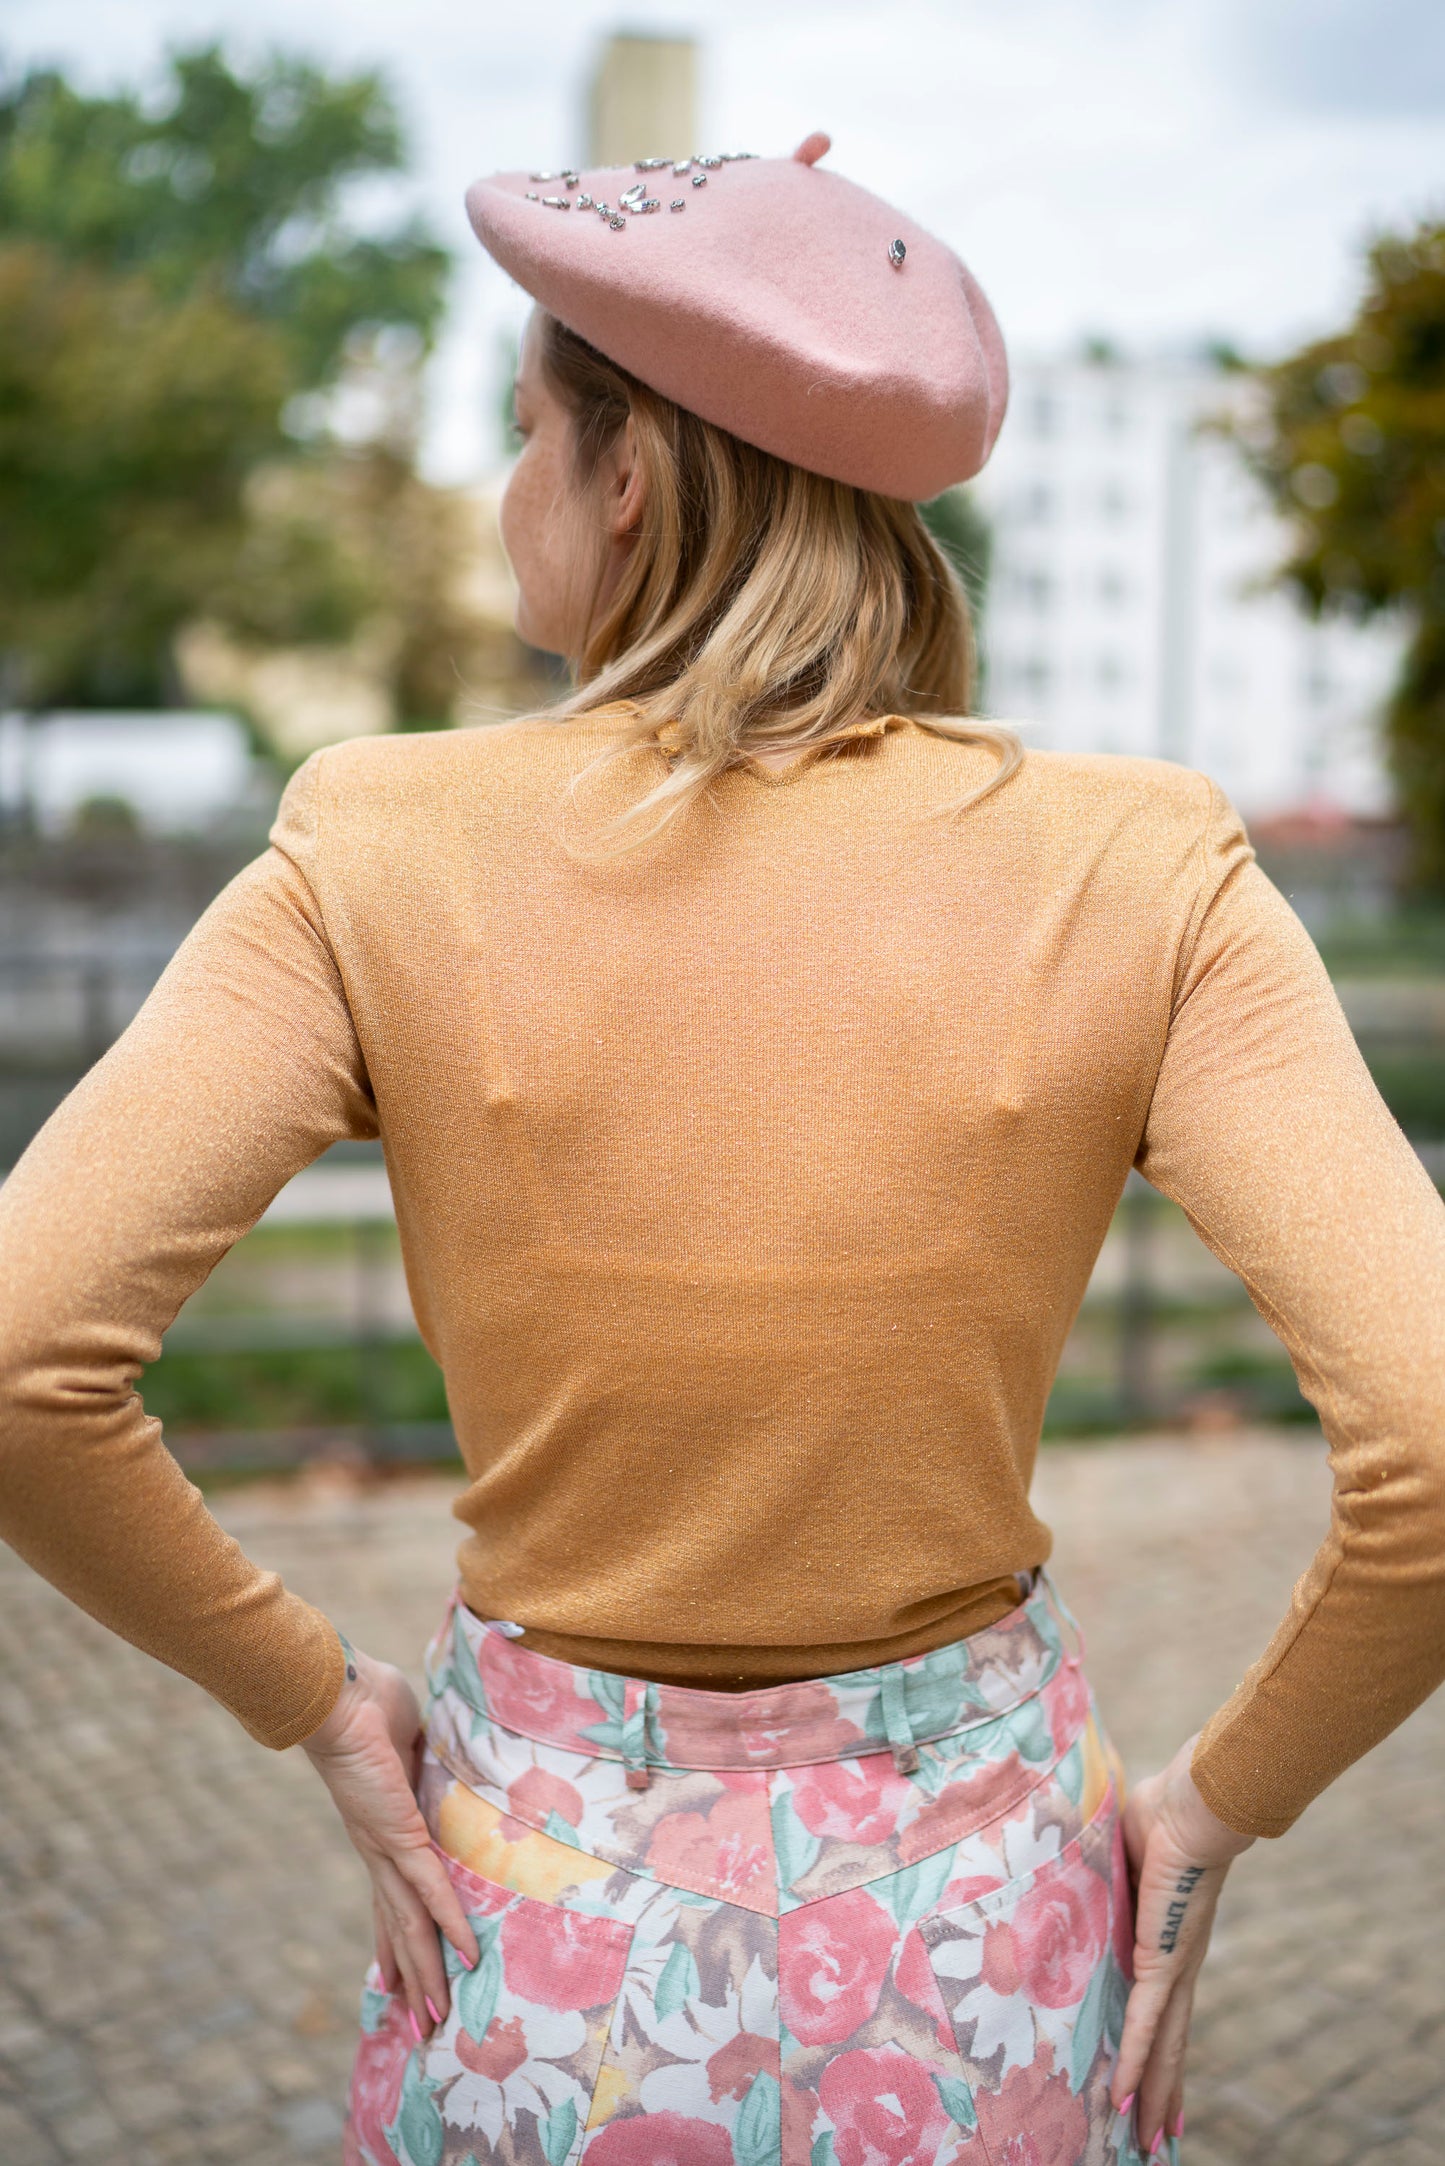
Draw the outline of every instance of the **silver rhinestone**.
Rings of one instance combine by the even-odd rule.
[[[623,207],[630,207],[635,203],[639,203],[645,198],[647,191],[644,183],[638,182],[622,193],[619,198],[619,205]]]
[[[541,200],[546,206],[570,210],[571,206],[571,197],[545,196]]]
[[[627,223],[626,218],[614,212],[609,218],[608,222],[613,230],[623,230]]]
[[[594,207],[592,197],[585,192],[578,195],[576,199],[576,206],[580,209],[590,209]]]
[[[559,174],[549,171],[539,171],[529,174],[530,179],[537,182],[547,182],[563,177]]]
[[[565,169],[560,176],[569,189],[574,188],[579,184],[580,175],[577,171],[570,169]]]
[[[685,210],[685,199],[682,198],[672,199],[670,206],[671,211],[678,212]]]
[[[692,187],[699,188],[707,184],[707,173],[699,173],[692,176]]]
[[[681,177],[689,171],[691,163],[690,158],[675,162],[672,169],[675,176]]]
[[[692,162],[710,171],[718,168],[725,162],[720,155],[702,154],[697,154]]]
[[[641,172],[659,170],[672,164],[672,159],[667,157],[653,157],[634,161],[634,170]]]
[[[538,192],[534,190],[525,191],[525,199],[535,201],[539,200]]]
[[[890,244],[888,252],[889,259],[895,268],[902,268],[906,255],[906,246],[901,238],[895,238]]]
[[[661,202],[659,198],[646,198],[639,207],[645,213],[657,212],[661,207]]]
[[[611,205],[602,199],[597,199],[594,207],[600,216],[607,217],[611,212]]]

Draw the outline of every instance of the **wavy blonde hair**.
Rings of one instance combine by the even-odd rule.
[[[613,594],[600,606],[603,560],[588,605],[574,691],[543,715],[559,722],[627,702],[635,717],[583,776],[663,733],[671,770],[655,787],[595,831],[580,856],[614,856],[662,833],[718,776],[756,752],[846,744],[860,722],[902,713],[942,736],[995,749],[999,766],[979,787],[939,811],[953,814],[996,790],[1019,767],[1024,750],[1013,730],[967,716],[974,682],[974,640],[962,583],[913,504],[829,479],[761,451],[651,390],[544,311],[538,313],[542,373],[570,415],[576,448],[575,483],[585,493],[630,416],[645,487],[640,529]]]

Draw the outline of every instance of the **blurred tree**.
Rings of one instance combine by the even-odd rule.
[[[205,290],[178,302],[161,300],[143,276],[119,278],[62,262],[42,246],[0,248],[0,650],[11,660],[11,697],[38,704],[60,696],[120,705],[164,698],[170,636],[224,575],[246,529],[241,493],[248,468],[276,449],[288,368],[272,331]]]
[[[151,704],[175,696],[174,638],[199,613],[262,641],[344,640],[376,602],[385,538],[335,530],[324,516],[334,468],[405,469],[417,499],[428,496],[414,472],[419,370],[443,308],[446,254],[412,224],[380,235],[358,232],[342,211],[350,183],[397,170],[403,157],[395,113],[374,75],[337,80],[278,56],[241,76],[210,48],[172,59],[163,98],[84,97],[50,70],[0,84],[0,654],[7,698],[28,704]],[[288,490],[255,487],[278,464],[292,470]]]
[[[355,231],[344,200],[356,182],[400,172],[405,160],[399,121],[387,90],[375,73],[333,79],[307,63],[274,54],[248,74],[234,72],[217,46],[171,56],[160,97],[82,95],[53,70],[34,71],[0,86],[0,232],[41,242],[66,259],[113,271],[144,273],[160,296],[179,301],[201,290],[225,296],[238,311],[274,325],[287,353],[293,390],[329,385],[336,373],[356,327],[404,323],[429,341],[441,318],[449,257],[414,220],[378,234]]]
[[[983,632],[992,544],[991,529],[974,495],[967,488],[953,487],[919,506],[923,520],[959,575],[968,597],[976,635],[976,679],[973,704],[975,711],[982,712],[987,694],[987,652]]]
[[[1445,895],[1445,224],[1427,223],[1408,236],[1384,235],[1369,249],[1367,289],[1354,321],[1343,330],[1258,373],[1264,410],[1234,428],[1251,464],[1295,529],[1295,547],[1279,573],[1315,615],[1332,610],[1363,617],[1397,611],[1411,628],[1405,661],[1386,715],[1388,754],[1413,839],[1413,880],[1420,890]]]

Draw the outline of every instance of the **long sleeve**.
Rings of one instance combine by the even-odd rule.
[[[329,1620],[252,1562],[215,1520],[168,1450],[134,1386],[179,1309],[291,1176],[339,1138],[376,1135],[375,1106],[316,893],[323,754],[312,755],[289,781],[265,852],[238,873],[196,922],[131,1024],[42,1126],[0,1191],[0,1534],[32,1567],[108,1628],[205,1687],[262,1744],[281,1750],[319,1727],[340,1691],[345,1657]]]
[[[1210,1808],[1241,1833],[1281,1834],[1318,1792],[1401,1721],[1445,1678],[1445,1206],[1374,1087],[1316,950],[1288,904],[1258,868],[1238,817],[1217,791],[1202,846],[1199,896],[1183,949],[1168,1038],[1136,1164],[1149,1180],[1181,1204],[1205,1241],[1244,1281],[1258,1309],[1284,1342],[1327,1436],[1334,1487],[1329,1528],[1273,1640],[1199,1738],[1192,1772]]]

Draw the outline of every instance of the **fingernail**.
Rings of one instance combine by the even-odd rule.
[[[1184,2114],[1181,2110],[1176,2120],[1172,2133],[1176,2140],[1181,2137],[1184,2131]]]
[[[417,2043],[421,2043],[423,2035],[414,2012],[408,2007],[408,2019],[410,2023]]]
[[[1161,2125],[1152,2143],[1148,2155],[1150,2159],[1156,2158],[1161,2150],[1165,2139],[1165,2131]]]
[[[1131,2092],[1119,2104],[1117,2111],[1120,2116],[1127,2115],[1134,2103],[1136,2093]]]
[[[434,2023],[439,2023],[442,2019],[439,2011],[433,2003],[430,1996],[424,1996],[425,2003]]]

